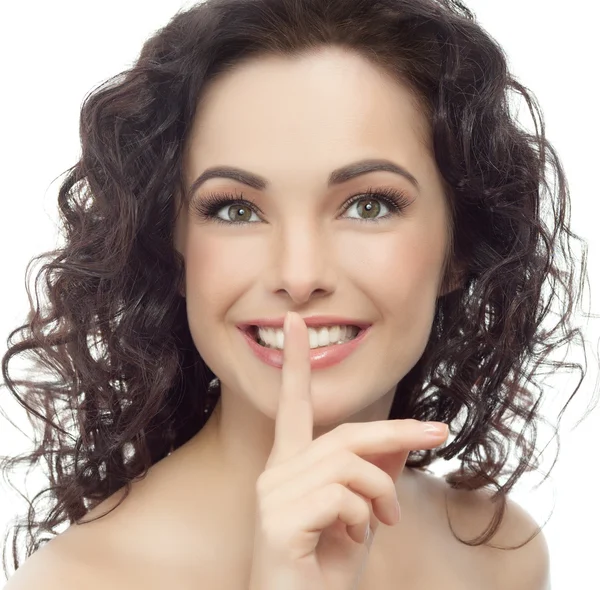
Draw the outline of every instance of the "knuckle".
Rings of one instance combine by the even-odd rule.
[[[386,426],[381,430],[381,435],[383,440],[383,444],[388,445],[392,445],[398,442],[400,438],[400,434],[398,428],[393,425],[392,423],[384,425]]]
[[[257,479],[255,485],[255,490],[258,497],[263,497],[267,495],[271,489],[270,476],[269,472],[265,471],[265,472],[261,473]]]
[[[360,522],[369,522],[371,517],[371,512],[369,506],[366,501],[364,501],[360,503],[359,511],[361,512],[360,518],[361,518]]]
[[[342,423],[313,441],[312,444],[312,452],[318,455],[344,446],[356,433],[356,424],[350,423]]]
[[[422,429],[423,422],[422,420],[414,419],[415,418],[408,420],[408,426],[419,431]]]
[[[257,513],[259,517],[261,522],[268,522],[271,510],[271,506],[269,502],[263,497],[258,499],[256,507]]]
[[[262,538],[272,542],[279,543],[283,542],[287,539],[285,530],[287,525],[289,525],[289,518],[283,518],[282,515],[288,515],[290,510],[285,510],[285,507],[273,505],[273,502],[263,501],[257,505],[257,519],[258,525]]]
[[[286,533],[281,523],[281,519],[273,516],[261,519],[259,527],[261,536],[264,540],[266,540],[275,547],[283,547],[289,540],[289,534]]]
[[[341,484],[336,482],[331,484],[327,486],[323,492],[322,496],[326,502],[338,502],[342,499],[344,491],[343,488],[344,486]]]
[[[387,484],[389,487],[390,491],[394,492],[395,494],[396,490],[396,483],[394,480],[388,473],[384,472],[386,478]]]
[[[349,435],[352,428],[352,423],[342,423],[323,435],[318,440],[328,441],[332,439],[344,439]]]
[[[350,433],[353,429],[353,424],[349,422],[345,422],[337,426],[337,427],[333,430],[342,435],[346,435]]]
[[[405,419],[398,423],[390,422],[387,423],[388,428],[386,429],[386,433],[390,440],[398,441],[404,439],[403,435],[407,434],[413,431],[421,423],[415,419]]]
[[[341,503],[346,495],[348,490],[343,484],[338,483],[334,483],[327,486],[322,495],[322,501],[327,504],[331,504],[336,505]]]
[[[396,432],[399,430],[404,430],[406,427],[411,428],[417,427],[421,424],[420,420],[413,418],[407,418],[403,419],[393,420],[389,421],[390,426],[393,427]]]
[[[356,463],[357,457],[354,453],[346,449],[340,449],[331,456],[331,460],[336,467],[341,467],[345,470]]]
[[[386,481],[387,492],[395,498],[397,498],[397,492],[396,485],[392,477],[391,477],[387,474],[386,473],[387,483]]]
[[[352,492],[352,513],[354,514],[355,524],[360,524],[365,523],[370,521],[371,514],[370,503],[368,499],[361,494],[357,492]]]

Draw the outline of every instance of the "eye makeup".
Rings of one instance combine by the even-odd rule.
[[[194,213],[202,220],[206,222],[212,221],[229,225],[243,225],[256,222],[240,218],[235,220],[222,218],[217,214],[227,207],[238,206],[238,212],[247,211],[258,214],[262,212],[257,204],[242,193],[236,194],[225,192],[213,192],[200,197],[194,197],[191,207]],[[411,204],[412,200],[407,194],[400,190],[391,188],[384,188],[378,189],[370,188],[365,191],[350,197],[342,207],[343,213],[356,203],[363,202],[372,204],[376,202],[383,203],[390,211],[383,216],[370,218],[351,218],[360,222],[377,223],[400,214],[407,206]]]

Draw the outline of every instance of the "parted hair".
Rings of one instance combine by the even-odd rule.
[[[31,260],[45,262],[37,274],[35,304],[28,287],[31,309],[25,323],[11,332],[1,366],[6,389],[26,411],[36,434],[31,452],[2,458],[2,470],[6,479],[21,466],[43,468],[48,484],[29,501],[29,512],[11,528],[5,541],[4,567],[17,569],[28,555],[116,491],[145,475],[148,469],[203,428],[219,397],[219,383],[194,346],[180,289],[184,276],[184,260],[174,247],[174,225],[181,205],[175,195],[185,195],[182,154],[203,90],[213,80],[261,56],[295,57],[333,45],[355,52],[411,90],[428,122],[432,152],[444,182],[452,226],[451,253],[447,272],[461,268],[461,283],[437,300],[433,325],[424,353],[398,385],[389,417],[442,421],[450,424],[450,441],[444,448],[410,453],[406,466],[425,469],[438,459],[459,458],[460,466],[445,477],[454,489],[493,488],[497,509],[490,526],[476,539],[460,541],[476,545],[490,541],[501,522],[509,492],[522,474],[540,467],[535,441],[543,394],[542,377],[546,372],[576,369],[581,377],[575,390],[565,394],[568,403],[578,389],[586,369],[561,359],[560,350],[584,341],[573,320],[586,275],[585,244],[570,230],[570,194],[560,159],[545,135],[542,112],[533,94],[509,73],[505,52],[462,3],[452,0],[210,0],[181,11],[147,40],[133,66],[101,84],[86,96],[80,114],[81,157],[65,174],[57,194],[64,245]],[[512,99],[524,99],[535,124],[534,134],[518,125]],[[34,362],[25,379],[11,378],[10,361],[19,355]]]

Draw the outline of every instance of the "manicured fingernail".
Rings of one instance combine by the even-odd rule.
[[[424,428],[424,432],[431,435],[436,437],[441,436],[447,434],[448,430],[448,425],[434,422],[426,422],[423,424]]]
[[[286,312],[286,314],[284,322],[284,335],[288,335],[289,333],[291,319],[290,314],[290,312]]]

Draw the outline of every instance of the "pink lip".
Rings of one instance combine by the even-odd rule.
[[[310,362],[311,370],[326,368],[336,364],[340,362],[350,355],[363,341],[371,326],[361,330],[353,340],[343,344],[329,346],[310,350]],[[277,368],[282,368],[283,364],[283,351],[262,346],[255,341],[247,327],[245,328],[239,327],[240,331],[257,357],[267,364]]]

